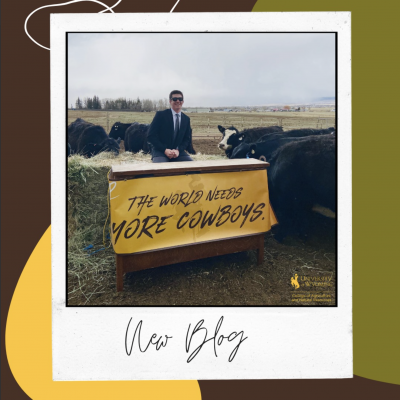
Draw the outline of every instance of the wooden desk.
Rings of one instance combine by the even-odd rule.
[[[135,252],[131,254],[116,254],[116,269],[117,291],[123,291],[123,275],[127,272],[136,271],[166,265],[195,260],[203,258],[256,249],[258,253],[258,264],[262,263],[264,247],[264,232],[254,234],[225,238],[157,249]],[[109,176],[109,183],[127,180],[179,175],[221,173],[227,173],[245,171],[265,170],[270,164],[254,159],[242,159],[238,160],[221,160],[167,163],[143,164],[129,164],[112,166]]]

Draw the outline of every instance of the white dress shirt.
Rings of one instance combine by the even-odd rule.
[[[176,119],[176,115],[180,116],[179,117],[179,128],[181,125],[181,112],[177,113],[171,108],[171,109],[173,116],[174,129],[175,131]]]

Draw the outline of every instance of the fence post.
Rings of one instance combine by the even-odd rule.
[[[111,131],[110,130],[109,125],[109,113],[107,110],[106,115],[107,128],[107,132]]]

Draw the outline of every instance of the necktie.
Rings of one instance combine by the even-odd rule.
[[[179,129],[179,114],[176,114],[176,120],[174,134],[174,140],[176,139]]]

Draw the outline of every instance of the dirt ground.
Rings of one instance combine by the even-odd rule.
[[[88,302],[87,296],[77,294],[69,301],[67,305],[154,306],[231,306],[324,305],[335,305],[335,275],[336,250],[335,221],[316,216],[312,223],[311,233],[306,240],[288,236],[281,244],[275,240],[272,232],[266,233],[264,244],[264,262],[258,266],[256,251],[242,252],[129,273],[124,276],[124,292],[116,292],[115,265],[110,249],[110,268],[103,272],[106,286],[101,293],[91,295]],[[296,289],[290,282],[297,273],[300,287]],[[306,286],[310,282],[329,282],[323,286]]]
[[[288,237],[280,244],[274,237],[274,229],[265,235],[263,264],[257,265],[257,251],[248,251],[129,273],[124,276],[124,291],[116,293],[115,258],[111,248],[92,256],[103,258],[98,261],[107,266],[98,271],[94,281],[78,282],[71,276],[68,280],[68,305],[135,306],[270,306],[335,305],[336,269],[336,221],[315,214],[310,222],[310,230],[306,240],[295,237]],[[193,141],[195,150],[207,154],[220,154],[217,146],[218,140],[206,139],[198,139]],[[299,284],[297,288],[296,282],[292,285],[293,278]],[[77,289],[84,286],[84,290]]]
[[[210,138],[204,139],[199,139],[195,138],[193,141],[193,146],[196,151],[197,152],[201,152],[202,154],[219,155],[224,154],[224,151],[222,151],[217,147],[218,143],[222,140],[222,136],[221,134],[221,139],[214,139]]]

